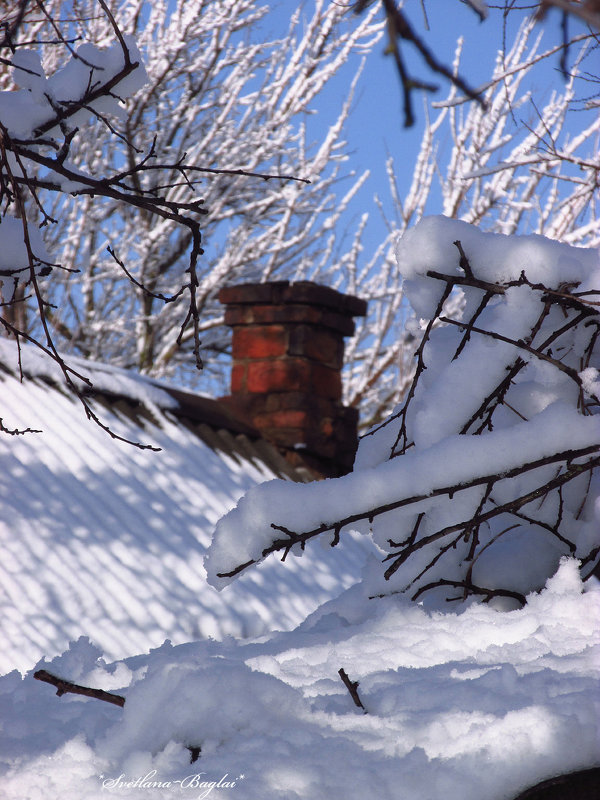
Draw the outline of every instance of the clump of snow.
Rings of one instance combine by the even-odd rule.
[[[24,231],[22,221],[9,215],[1,215],[0,220],[0,282],[3,275],[15,279],[21,278],[26,281],[30,277],[29,273],[30,267],[28,251],[24,238]],[[28,230],[29,244],[34,257],[34,267],[37,275],[47,267],[51,261],[39,231],[35,226],[29,225]]]
[[[525,608],[505,613],[477,603],[458,613],[432,613],[397,596],[369,600],[359,585],[322,607],[294,631],[253,641],[196,642],[174,647],[168,642],[151,653],[111,665],[94,658],[88,641],[80,640],[55,662],[39,665],[61,677],[125,696],[124,708],[68,694],[58,699],[52,687],[14,672],[0,679],[0,779],[5,800],[46,800],[50,795],[72,800],[118,797],[145,798],[152,794],[198,797],[212,796],[264,800],[297,798],[361,800],[366,797],[394,800],[401,794],[416,800],[442,796],[448,800],[508,800],[528,787],[557,774],[599,765],[597,667],[600,656],[600,584],[593,579],[583,587],[576,561],[565,559],[545,590],[529,597]],[[342,667],[357,689],[367,714],[355,706],[338,673]],[[190,765],[190,747],[200,748],[200,759]]]
[[[141,57],[133,37],[125,36],[124,41],[131,63],[138,65],[118,81],[117,85],[105,93],[98,92],[99,86],[108,84],[123,71],[125,64],[123,48],[119,42],[103,49],[88,42],[80,45],[69,60],[56,72],[47,79],[37,52],[25,49],[18,49],[12,60],[14,82],[21,88],[16,91],[0,91],[0,120],[11,136],[20,139],[34,139],[38,128],[56,118],[57,109],[81,102],[88,107],[68,116],[68,126],[73,129],[86,120],[95,112],[119,117],[123,117],[123,110],[117,98],[126,98],[144,85],[147,80]],[[95,99],[88,97],[92,87],[100,96]],[[66,132],[56,127],[54,134],[60,137]]]
[[[579,376],[581,380],[582,388],[588,397],[600,397],[600,372],[594,368],[588,368],[579,373]]]
[[[600,462],[600,429],[597,337],[598,311],[593,302],[600,284],[598,252],[564,245],[539,236],[518,237],[484,233],[465,223],[436,216],[422,221],[398,243],[398,261],[415,314],[410,326],[421,333],[416,376],[404,402],[388,420],[361,439],[352,475],[314,485],[287,487],[275,482],[254,488],[219,522],[205,563],[211,583],[220,589],[271,552],[300,552],[318,538],[333,544],[353,529],[369,535],[382,552],[380,565],[371,563],[365,573],[370,595],[400,592],[435,605],[475,596],[506,605],[522,603],[527,593],[541,588],[565,555],[578,557],[589,576],[600,548],[597,469]]]
[[[47,78],[37,52],[24,48],[17,49],[12,58],[13,80],[18,88],[0,92],[0,122],[11,138],[25,141],[30,153],[47,155],[50,146],[58,154],[70,135],[75,135],[79,126],[95,114],[123,118],[122,101],[145,84],[148,79],[134,38],[125,36],[122,45],[119,41],[106,49],[87,43],[79,46],[60,69]],[[46,250],[38,227],[30,221],[25,225],[23,221],[4,213],[0,221],[0,282],[3,276],[9,276],[13,282],[30,282],[32,268],[37,277],[47,275],[54,265]],[[11,146],[6,153],[7,164],[12,174],[26,184],[39,167],[24,151],[16,159]],[[50,166],[43,177],[52,185],[53,180],[63,191],[76,192],[86,184],[57,175]],[[68,166],[66,150],[58,160],[62,168]],[[45,132],[43,126],[58,120],[57,124]],[[125,47],[130,64],[126,64]],[[10,297],[11,288],[4,293]]]
[[[483,232],[471,224],[441,216],[433,216],[425,218],[398,241],[396,254],[399,267],[404,279],[404,291],[418,317],[429,318],[434,314],[440,292],[433,281],[423,280],[431,269],[449,275],[460,275],[459,252],[453,245],[453,241],[460,241],[478,277],[486,281],[504,283],[518,279],[523,270],[532,283],[543,283],[548,286],[557,286],[562,282],[580,282],[582,291],[593,287],[589,282],[599,269],[599,255],[595,249],[576,248],[535,234],[519,236]]]

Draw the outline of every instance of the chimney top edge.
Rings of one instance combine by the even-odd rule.
[[[338,312],[350,316],[365,316],[367,311],[367,302],[355,296],[344,294],[333,289],[310,281],[300,281],[292,283],[288,281],[275,281],[277,282],[237,284],[219,290],[218,299],[225,305],[272,305],[300,303],[334,309]]]

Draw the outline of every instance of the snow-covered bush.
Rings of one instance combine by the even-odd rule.
[[[222,586],[247,567],[273,552],[299,552],[317,536],[334,546],[351,527],[370,534],[382,552],[383,565],[371,566],[367,583],[372,595],[406,591],[411,598],[435,601],[473,597],[524,603],[526,593],[541,588],[566,554],[580,559],[584,576],[590,574],[600,548],[597,505],[600,438],[598,353],[600,264],[597,251],[560,244],[539,236],[510,236],[483,233],[471,225],[441,217],[426,218],[400,240],[396,254],[406,293],[415,314],[408,326],[417,339],[415,376],[402,405],[384,422],[362,438],[353,473],[340,479],[298,486],[276,481],[254,488],[219,524],[206,563],[213,585]]]

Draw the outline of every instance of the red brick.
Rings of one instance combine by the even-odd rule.
[[[266,399],[265,410],[271,411],[292,409],[293,410],[301,409],[306,410],[313,415],[317,419],[334,415],[337,413],[338,404],[334,399],[320,397],[313,391],[293,391],[284,393],[272,394]]]
[[[331,329],[339,332],[345,336],[353,335],[355,331],[355,324],[351,317],[328,309],[298,304],[288,305],[233,305],[226,308],[224,320],[225,324],[232,327],[256,324],[277,324],[306,323]]]
[[[321,364],[297,357],[293,358],[278,359],[247,362],[246,383],[246,391],[253,393],[288,392],[312,392],[318,397],[323,398],[340,399],[342,390],[341,377],[339,372]]]
[[[293,355],[304,356],[322,363],[334,369],[342,369],[344,345],[342,335],[331,330],[310,325],[295,325],[290,328],[288,354]]]
[[[315,424],[308,413],[301,410],[288,410],[269,413],[257,414],[253,419],[255,425],[259,428],[293,428],[304,429]]]
[[[249,306],[228,306],[225,311],[224,320],[225,325],[233,327],[240,325],[245,325],[254,323],[253,307]]]
[[[304,360],[296,358],[287,359],[256,361],[247,363],[247,392],[263,393],[289,391],[295,391],[308,388],[311,384],[311,366]]]
[[[342,393],[342,388],[341,375],[339,371],[329,368],[326,366],[314,363],[312,367],[312,376],[311,385],[313,390],[319,397],[335,399],[341,399]]]
[[[231,390],[232,394],[246,392],[246,364],[234,364],[231,373]]]
[[[342,294],[334,289],[307,281],[300,281],[293,283],[286,281],[276,281],[267,283],[242,284],[221,289],[218,296],[221,303],[226,304],[248,304],[252,305],[261,304],[302,303],[334,309],[342,312],[349,316],[365,316],[367,308],[366,301],[353,296]]]
[[[269,440],[275,443],[279,446],[287,447],[291,448],[300,443],[307,444],[307,436],[306,431],[302,428],[283,428],[261,427],[260,430],[265,439]]]
[[[273,281],[275,282],[240,284],[222,288],[219,292],[218,297],[219,301],[224,304],[248,304],[252,305],[270,303],[280,303],[289,287],[289,281]]]
[[[320,432],[323,436],[327,437],[331,437],[333,435],[334,431],[333,421],[330,419],[322,419],[319,426]]]
[[[232,351],[234,360],[241,360],[250,358],[257,359],[280,356],[286,354],[287,338],[285,330],[280,324],[270,326],[260,326],[238,327],[234,329]]]

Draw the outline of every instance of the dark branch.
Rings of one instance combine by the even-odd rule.
[[[581,379],[576,370],[563,364],[558,360],[529,345],[522,340],[516,340],[493,331],[489,331],[476,327],[471,324],[441,316],[440,321],[457,326],[463,329],[467,328],[471,331],[512,345],[526,351],[540,359],[550,363],[558,369],[568,375],[578,386],[581,386]]]
[[[485,602],[488,602],[495,597],[506,597],[514,599],[518,601],[522,607],[526,605],[526,600],[525,596],[518,592],[504,589],[489,589],[477,586],[469,582],[464,581],[456,581],[444,579],[440,579],[420,587],[411,598],[414,602],[423,594],[435,588],[443,586],[450,586],[465,589],[469,594],[482,595],[485,597]]]
[[[339,668],[338,673],[342,681],[348,690],[356,706],[362,709],[365,714],[368,713],[359,696],[358,691],[359,681],[352,682],[343,668]]]
[[[103,690],[86,687],[67,681],[53,675],[45,670],[40,670],[34,673],[34,679],[42,681],[53,685],[57,687],[57,696],[62,696],[63,694],[70,693],[92,697],[122,707],[125,705],[125,698],[119,695],[107,692]]]
[[[1,417],[0,419],[0,432],[13,436],[24,435],[28,433],[42,433],[42,431],[30,428],[22,429],[10,429],[5,426]]]

